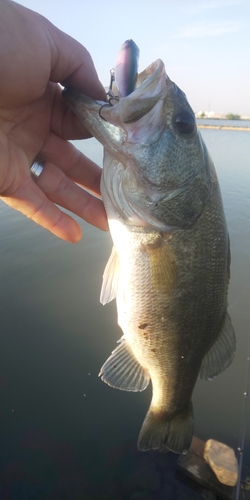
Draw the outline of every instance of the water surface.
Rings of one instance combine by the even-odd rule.
[[[1,245],[0,290],[1,323],[0,344],[0,499],[70,499],[104,500],[112,499],[114,485],[126,484],[131,464],[122,457],[136,456],[135,446],[141,424],[149,404],[151,395],[150,388],[142,393],[135,394],[111,389],[98,378],[99,369],[116,345],[122,333],[116,323],[116,311],[114,302],[102,308],[99,301],[102,274],[111,249],[110,236],[80,221],[83,231],[83,239],[77,246],[63,242],[1,203],[0,208]],[[201,131],[215,163],[221,187],[230,235],[232,257],[229,311],[237,334],[237,351],[234,363],[222,374],[211,382],[198,381],[194,392],[195,434],[203,439],[215,438],[237,448],[240,439],[247,361],[249,341],[250,309],[249,305],[250,285],[250,226],[249,222],[250,206],[250,141],[247,132],[208,130]],[[76,143],[85,153],[98,163],[102,164],[102,150],[95,139]],[[248,425],[244,458],[245,463],[250,463],[250,430]]]

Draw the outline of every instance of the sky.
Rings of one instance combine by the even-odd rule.
[[[92,57],[100,79],[105,87],[109,82],[110,70],[114,65],[118,51],[125,40],[132,38],[140,49],[139,72],[160,57],[165,64],[167,74],[185,93],[194,111],[213,111],[220,114],[232,113],[250,116],[250,0],[41,0],[19,0],[18,3],[38,12],[46,17],[59,28],[75,38],[87,48]]]

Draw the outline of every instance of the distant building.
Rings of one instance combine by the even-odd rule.
[[[206,118],[217,119],[224,119],[229,115],[224,114],[220,114],[216,113],[213,111],[197,111],[199,112],[195,113],[196,118],[203,118],[208,119]],[[237,119],[244,120],[250,120],[250,116],[248,115],[239,115],[239,118]]]
[[[200,111],[195,114],[195,116],[198,118],[214,118],[215,116],[215,112],[213,111]]]
[[[196,118],[203,118],[218,119],[222,119],[226,116],[224,115],[215,113],[214,111],[199,111],[195,114]]]

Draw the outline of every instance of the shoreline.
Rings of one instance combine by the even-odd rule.
[[[250,127],[231,126],[223,125],[212,125],[202,124],[198,124],[198,128],[203,129],[207,129],[224,130],[228,130],[243,131],[250,132]]]

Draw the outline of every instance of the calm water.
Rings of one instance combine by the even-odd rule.
[[[211,119],[197,119],[198,124],[209,125],[228,125],[237,127],[250,127],[250,120],[229,120]]]
[[[111,389],[98,378],[99,369],[114,348],[122,333],[117,326],[115,304],[111,303],[103,308],[99,303],[102,274],[111,249],[109,233],[103,233],[81,221],[84,237],[78,245],[72,245],[59,240],[2,203],[0,207],[1,246],[0,295],[1,320],[0,383],[0,499],[15,499],[117,500],[142,498],[153,499],[163,498],[156,487],[149,496],[133,496],[133,480],[141,466],[145,473],[150,454],[136,452],[135,445],[140,427],[150,401],[150,388],[139,395]],[[237,357],[229,369],[211,382],[198,381],[193,398],[195,417],[195,435],[203,439],[215,438],[237,448],[241,431],[247,360],[249,350],[250,240],[250,134],[246,132],[201,130],[215,163],[220,182],[231,240],[232,259],[229,310],[237,335]],[[103,151],[94,139],[76,143],[86,153],[101,165]],[[250,464],[250,430],[248,424],[244,457],[245,464]],[[174,498],[174,490],[182,487],[175,483],[168,486],[164,498]],[[171,474],[172,458],[166,458]]]

